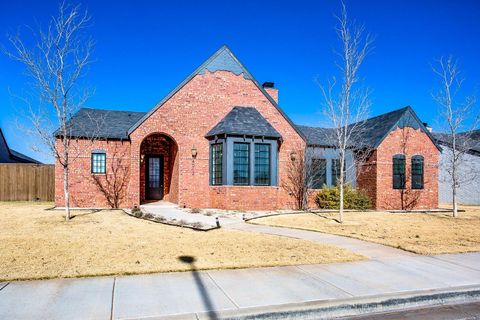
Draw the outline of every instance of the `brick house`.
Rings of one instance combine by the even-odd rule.
[[[121,207],[131,207],[145,202],[163,199],[185,207],[266,210],[294,207],[295,201],[282,186],[287,178],[287,167],[296,152],[311,148],[329,150],[329,157],[325,167],[325,184],[333,184],[332,167],[336,151],[327,141],[329,129],[296,126],[278,105],[278,92],[272,83],[259,84],[225,45],[217,51],[154,107],[146,113],[81,108],[69,121],[70,136],[78,138],[71,144],[75,159],[70,170],[71,204],[76,207],[108,207],[105,189],[120,185]],[[405,207],[398,199],[400,191],[414,194],[417,199],[411,208],[433,208],[438,206],[438,183],[429,180],[437,175],[438,149],[430,135],[411,108],[407,107],[369,120],[371,130],[364,140],[374,149],[368,163],[357,168],[349,177],[358,188],[365,189],[372,198],[376,207],[398,209]],[[56,206],[62,206],[64,202],[62,190],[62,170],[57,162],[56,169]],[[417,184],[413,191],[407,173],[412,164],[417,173],[414,179]],[[405,147],[405,131],[410,139]],[[354,161],[354,150],[350,161]]]

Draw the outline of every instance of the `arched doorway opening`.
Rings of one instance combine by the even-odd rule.
[[[153,201],[163,200],[178,203],[178,158],[177,160],[178,147],[176,143],[170,136],[160,133],[155,133],[146,137],[142,142],[140,148],[140,157],[141,161],[140,168],[140,199],[142,203]]]

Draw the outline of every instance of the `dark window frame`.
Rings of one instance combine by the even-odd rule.
[[[392,185],[393,189],[398,190],[404,190],[406,186],[406,159],[405,155],[401,154],[397,154],[392,157]]]
[[[340,175],[340,159],[338,158],[334,158],[333,160],[332,158],[331,175],[331,180],[332,186],[337,186],[339,185]],[[344,184],[347,180],[346,160],[345,158],[344,160],[344,164],[343,168],[344,174],[344,178],[343,176]]]
[[[250,160],[251,156],[250,143],[246,142],[233,142],[233,185],[242,186],[246,186],[251,185],[251,175],[250,168],[251,164]],[[247,147],[246,151],[247,155],[246,157],[241,158],[246,159],[246,163],[236,163],[236,160],[240,158],[235,156],[235,153],[240,151],[235,149],[235,146],[239,146],[237,145],[242,145]],[[245,172],[247,173],[246,180],[245,182],[238,182],[238,178],[244,179],[245,177],[236,176],[236,172],[240,170],[237,170],[236,169],[236,165],[240,165],[247,168],[247,170],[242,170],[240,171]],[[246,150],[241,150],[241,151],[245,151]]]
[[[91,173],[94,174],[106,174],[106,152],[92,152],[91,155]],[[99,160],[100,159],[95,159],[96,156],[103,156],[103,159]],[[101,164],[100,167],[98,161],[102,161],[103,163],[103,167]],[[96,171],[97,168],[102,169],[104,170],[102,171]]]
[[[224,147],[222,142],[218,143],[214,143],[210,145],[210,157],[211,161],[210,166],[210,185],[214,186],[218,186],[223,185],[223,152]],[[220,147],[220,151],[214,149]]]
[[[424,157],[421,155],[414,155],[411,159],[411,185],[412,189],[419,190],[424,189]]]
[[[254,162],[253,185],[258,186],[270,186],[271,184],[271,165],[272,160],[271,157],[272,153],[271,148],[271,144],[265,143],[254,143],[254,156],[253,160]],[[257,174],[260,172],[256,169],[261,165],[266,165],[263,163],[258,163],[260,159],[267,159],[268,161],[267,166],[267,170],[262,172],[267,172],[267,182],[265,183],[259,183],[257,180]],[[257,146],[260,147],[264,146],[267,147],[268,151],[268,156],[266,157],[261,158],[257,158],[257,154],[261,151],[257,152]]]
[[[313,173],[313,178],[312,189],[319,189],[323,188],[324,185],[327,185],[327,159],[325,158],[313,158],[312,161],[312,165],[314,169],[317,169],[317,165],[313,163],[317,161],[324,163],[319,165],[319,168],[323,169],[322,172],[319,170]],[[323,177],[323,182],[319,179]]]

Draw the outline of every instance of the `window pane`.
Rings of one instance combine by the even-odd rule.
[[[215,144],[211,146],[211,184],[214,185],[222,185],[222,162],[223,150],[223,146],[220,142],[220,144]]]
[[[92,173],[105,173],[106,171],[106,154],[104,153],[92,153],[92,167],[91,169]]]
[[[313,175],[313,179],[312,188],[316,189],[320,189],[321,188],[326,184],[326,159],[312,159],[312,164],[314,172]]]
[[[334,186],[337,186],[339,184],[340,178],[340,159],[332,159],[332,182]],[[345,182],[346,174],[346,162],[344,162],[344,180]]]
[[[234,143],[234,152],[233,156],[234,160],[234,184],[245,185],[249,185],[249,144],[245,143]]]
[[[157,157],[151,157],[148,164],[149,166],[149,187],[152,188],[159,188],[160,186],[160,159]]]
[[[404,189],[405,187],[405,157],[401,155],[395,155],[393,159],[393,188],[396,189]]]
[[[254,177],[256,185],[270,185],[270,144],[255,144],[255,173]]]
[[[422,156],[414,156],[412,159],[412,189],[423,189],[424,185],[424,161]]]

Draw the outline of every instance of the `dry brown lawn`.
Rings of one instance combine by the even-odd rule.
[[[225,230],[221,229],[205,232],[164,225],[131,217],[121,211],[107,210],[93,213],[89,211],[74,212],[78,215],[69,222],[64,221],[62,211],[46,210],[52,204],[10,203],[0,203],[0,280],[32,279],[120,274],[130,274],[189,270],[190,266],[179,261],[178,257],[184,255],[195,256],[197,269],[237,268],[336,262],[358,260],[364,258],[337,247],[277,236]]]
[[[296,228],[346,236],[378,243],[421,254],[429,255],[447,253],[458,253],[480,251],[480,207],[461,207],[467,212],[460,212],[458,218],[452,218],[449,214],[443,213],[428,214],[414,213],[361,212],[351,212],[345,213],[343,225],[336,222],[338,213],[317,213],[282,215],[251,220],[250,223]]]

